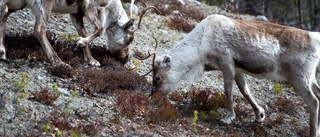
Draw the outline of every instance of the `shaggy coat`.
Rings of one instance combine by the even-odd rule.
[[[258,105],[252,96],[246,82],[245,74],[260,78],[284,80],[293,86],[295,90],[304,100],[307,103],[310,114],[310,136],[319,136],[319,107],[320,89],[315,77],[316,69],[319,61],[320,53],[320,33],[316,32],[311,32],[295,28],[266,22],[256,21],[248,21],[232,19],[221,15],[211,15],[206,18],[197,25],[195,29],[191,32],[172,49],[172,51],[156,60],[155,64],[153,81],[154,85],[154,92],[158,92],[166,94],[174,89],[183,80],[190,82],[202,77],[204,71],[213,70],[217,69],[222,71],[224,80],[224,87],[227,98],[227,115],[221,120],[226,123],[231,123],[236,117],[233,106],[232,88],[233,80],[235,80],[242,94],[249,101],[255,112],[257,121],[262,121],[265,117],[264,109]]]
[[[83,48],[84,54],[84,58],[89,65],[100,66],[100,63],[92,57],[88,45],[91,41],[102,34],[105,30],[108,37],[108,45],[110,52],[123,62],[128,62],[128,45],[133,41],[133,32],[131,28],[134,23],[134,19],[129,19],[126,14],[123,8],[120,0],[4,0],[0,5],[0,59],[6,59],[4,41],[7,17],[12,13],[23,8],[30,8],[33,12],[36,18],[34,30],[35,34],[42,46],[48,58],[53,65],[68,65],[63,62],[59,58],[49,42],[46,33],[46,26],[51,12],[56,13],[69,14],[80,37],[77,45]],[[83,17],[86,17],[95,27],[95,31],[90,35],[88,35],[84,27]]]

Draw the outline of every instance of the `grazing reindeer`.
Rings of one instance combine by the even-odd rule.
[[[172,90],[183,80],[191,82],[201,77],[204,71],[214,70],[218,69],[222,72],[224,80],[224,88],[227,98],[227,115],[221,120],[226,123],[231,123],[236,117],[233,106],[234,104],[232,90],[233,79],[235,80],[241,93],[249,102],[253,108],[257,121],[263,121],[265,118],[265,112],[263,108],[257,104],[250,92],[247,84],[245,74],[259,78],[263,78],[284,80],[293,86],[295,90],[304,100],[307,103],[310,114],[310,136],[319,136],[319,109],[320,89],[315,77],[316,69],[320,56],[320,33],[314,32],[310,32],[299,29],[266,22],[237,20],[220,15],[211,15],[199,23],[194,30],[187,35],[183,40],[179,42],[173,50],[166,55],[156,59],[153,69],[153,80],[154,92],[165,94]]]
[[[120,0],[4,0],[0,8],[0,59],[6,59],[4,42],[4,38],[7,18],[12,13],[23,8],[28,7],[34,12],[36,20],[34,30],[36,36],[40,42],[48,58],[53,65],[68,65],[62,62],[50,44],[46,35],[46,26],[51,12],[56,13],[69,13],[73,23],[80,37],[77,45],[83,48],[85,61],[90,65],[96,66],[100,66],[100,63],[92,57],[88,45],[91,41],[102,34],[105,29],[108,37],[107,43],[109,47],[109,51],[117,58],[124,62],[128,62],[128,45],[133,41],[133,34],[132,27],[134,23],[134,19],[129,19],[126,14],[123,8]],[[92,35],[88,35],[84,27],[83,19],[84,15],[95,27],[95,30]]]

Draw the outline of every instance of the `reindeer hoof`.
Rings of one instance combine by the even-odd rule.
[[[62,64],[66,67],[65,68],[71,69],[72,71],[72,67],[70,65],[65,63],[66,64]]]
[[[258,122],[261,122],[265,119],[266,115],[264,109],[260,107],[256,113],[256,120],[254,121]]]
[[[4,48],[0,48],[0,59],[5,60],[6,60],[6,56],[5,53],[6,53]]]
[[[229,125],[230,124],[231,124],[236,120],[234,119],[230,119],[224,118],[220,120],[222,122]]]
[[[62,62],[54,66],[60,67],[67,68],[65,69],[70,69],[71,71],[72,68],[69,64]]]
[[[230,124],[236,120],[236,116],[235,115],[231,115],[227,113],[227,115],[222,119],[220,121],[226,124]]]
[[[77,46],[82,47],[86,46],[88,44],[84,41],[86,40],[82,37],[79,37],[79,39],[77,43]]]
[[[89,67],[90,66],[100,67],[101,66],[99,62],[96,60],[92,58],[93,59],[89,59],[91,60],[88,62]]]

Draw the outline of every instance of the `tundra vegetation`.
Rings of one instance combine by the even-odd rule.
[[[109,136],[195,136],[199,135],[212,136],[266,136],[270,135],[277,136],[308,136],[309,129],[306,118],[308,114],[301,98],[294,96],[295,92],[289,92],[289,88],[285,83],[279,95],[272,92],[259,92],[260,99],[273,98],[266,103],[268,116],[263,123],[255,123],[251,121],[255,116],[247,101],[240,95],[235,96],[235,111],[237,115],[237,122],[229,125],[225,125],[219,121],[225,114],[226,100],[223,90],[215,85],[209,88],[193,87],[184,92],[178,89],[165,97],[156,94],[151,98],[147,97],[152,86],[145,77],[138,74],[136,69],[131,69],[108,55],[106,49],[97,45],[91,45],[92,57],[102,64],[100,68],[87,67],[83,58],[83,50],[77,47],[76,41],[71,39],[76,35],[56,35],[51,27],[46,34],[51,45],[61,59],[72,67],[72,69],[63,66],[57,67],[51,67],[50,62],[34,34],[12,29],[5,37],[7,60],[2,60],[0,64],[1,83],[0,94],[0,136],[92,136],[96,135]],[[172,33],[176,33],[176,26],[184,26],[185,22],[175,22],[167,29],[171,19],[176,17],[173,12],[169,12],[165,16],[153,14],[145,17],[149,20],[153,18],[161,18],[160,23],[148,24],[142,24],[142,28],[160,28]],[[184,8],[182,14],[185,21],[192,20],[191,24],[201,21],[189,16]],[[259,86],[256,90],[272,90],[272,87]],[[169,1],[165,3],[174,8],[176,0]],[[159,40],[159,47],[166,47],[166,41]],[[187,6],[191,9],[198,9],[202,12],[201,7]],[[146,3],[149,5],[156,4],[156,0]],[[219,75],[210,81],[218,81]],[[181,34],[186,33],[181,29],[177,28]],[[142,61],[140,65],[141,68],[146,62]],[[157,34],[158,30],[149,30]],[[139,34],[148,32],[135,32]],[[13,18],[18,15],[12,14]],[[143,35],[147,39],[148,35]],[[15,77],[10,77],[13,73]],[[43,78],[45,82],[40,82]],[[38,89],[29,87],[39,87]]]

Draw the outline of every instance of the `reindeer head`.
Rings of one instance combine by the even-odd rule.
[[[153,88],[151,94],[152,96],[152,94],[157,92],[158,93],[165,95],[167,94],[174,89],[177,84],[178,84],[179,80],[177,80],[177,77],[178,73],[174,73],[171,69],[171,57],[167,55],[165,55],[155,60],[153,67],[153,80],[152,78]]]
[[[179,81],[178,79],[180,74],[171,69],[172,64],[171,59],[172,58],[168,55],[163,56],[159,58],[156,61],[156,52],[158,44],[158,42],[153,36],[153,38],[156,42],[155,48],[154,52],[148,54],[147,56],[143,57],[142,53],[138,52],[139,51],[134,51],[137,59],[142,60],[148,59],[149,57],[153,56],[152,63],[152,69],[147,73],[143,76],[146,76],[151,73],[153,73],[152,78],[153,87],[151,93],[151,95],[156,92],[165,95],[169,93],[169,92],[173,90],[178,83]]]
[[[129,60],[128,55],[129,57],[128,47],[131,42],[132,42],[134,37],[133,38],[134,30],[133,32],[134,19],[130,19],[128,22],[123,25],[120,25],[117,23],[110,25],[106,32],[108,38],[109,52],[115,57],[123,63],[125,63]]]
[[[154,9],[161,14],[161,13],[158,9],[153,6],[150,6],[142,10],[139,20],[138,24],[137,29],[134,30],[134,23],[136,21],[132,18],[128,21],[122,25],[120,25],[119,21],[118,21],[114,23],[110,23],[109,27],[106,32],[108,37],[109,52],[115,57],[123,63],[126,63],[129,59],[129,47],[128,49],[129,44],[133,41],[134,37],[134,32],[139,29],[140,29],[140,26],[142,18],[149,9]],[[124,20],[120,18],[120,21]]]

